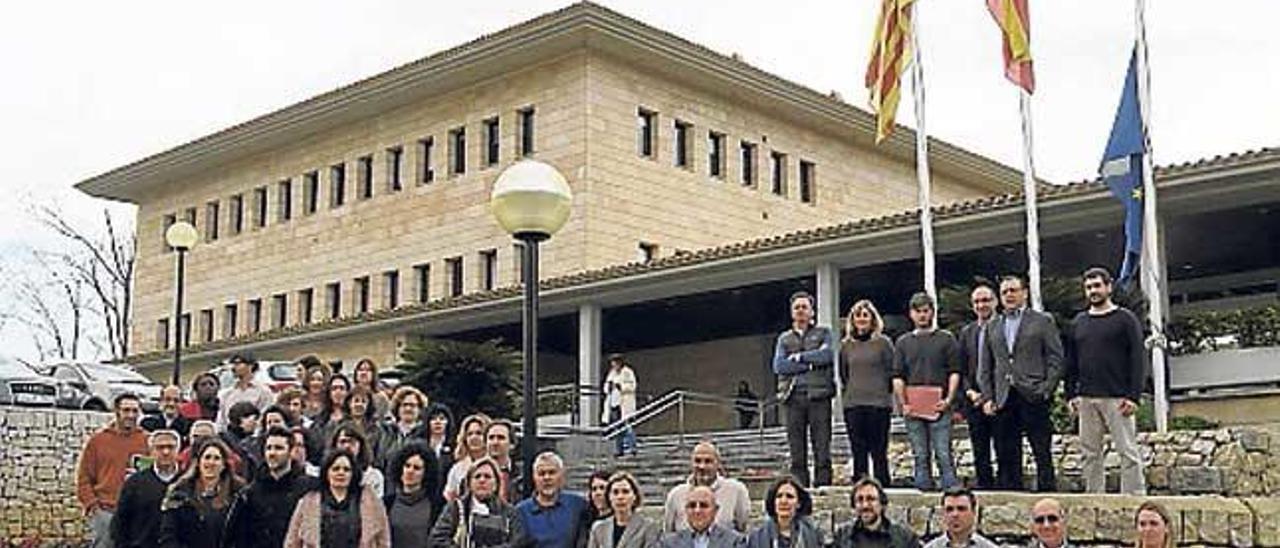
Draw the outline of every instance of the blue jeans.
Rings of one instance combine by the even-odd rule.
[[[936,422],[907,417],[905,421],[914,459],[914,486],[921,490],[934,490],[931,461],[937,461],[940,472],[943,490],[958,485],[951,453],[951,430],[952,416],[948,410]]]
[[[637,451],[637,442],[636,435],[633,428],[628,424],[621,434],[615,438],[616,442],[616,454],[621,455],[628,451],[633,452]],[[617,407],[610,408],[609,419],[611,423],[621,419],[621,408]]]

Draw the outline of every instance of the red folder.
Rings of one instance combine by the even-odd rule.
[[[941,416],[935,407],[942,399],[943,388],[936,386],[925,386],[907,386],[905,390],[905,400],[904,416],[931,421],[936,420]]]

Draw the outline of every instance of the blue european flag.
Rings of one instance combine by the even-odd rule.
[[[1100,171],[1113,196],[1122,203],[1125,209],[1125,252],[1120,274],[1118,278],[1120,285],[1127,284],[1135,274],[1142,250],[1143,187],[1142,182],[1143,156],[1146,152],[1144,130],[1139,108],[1136,67],[1136,47],[1130,59],[1120,102],[1100,167]]]

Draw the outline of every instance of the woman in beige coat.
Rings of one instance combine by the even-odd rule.
[[[346,450],[338,449],[329,454],[322,463],[320,488],[305,495],[299,501],[291,519],[284,543],[284,548],[322,548],[351,546],[353,539],[359,548],[390,548],[389,526],[383,502],[369,489],[361,485],[361,467],[356,465],[356,458]]]
[[[626,472],[618,472],[610,477],[606,489],[613,514],[596,521],[592,526],[588,542],[588,548],[646,548],[658,546],[661,533],[659,525],[634,512],[642,506],[642,499],[638,484],[634,477]]]
[[[622,354],[613,354],[608,357],[609,370],[606,376],[603,388],[605,399],[603,418],[606,425],[635,414],[637,407],[637,381],[634,371],[626,362]],[[620,456],[629,451],[633,454],[637,451],[636,436],[629,424],[617,438],[616,456]]]

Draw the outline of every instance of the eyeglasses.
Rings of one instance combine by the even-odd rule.
[[[688,501],[685,505],[685,509],[709,509],[713,507],[712,503],[704,501]]]
[[[1055,524],[1061,522],[1061,517],[1055,514],[1048,514],[1044,515],[1034,516],[1033,519],[1034,523],[1040,525],[1051,524]]]

